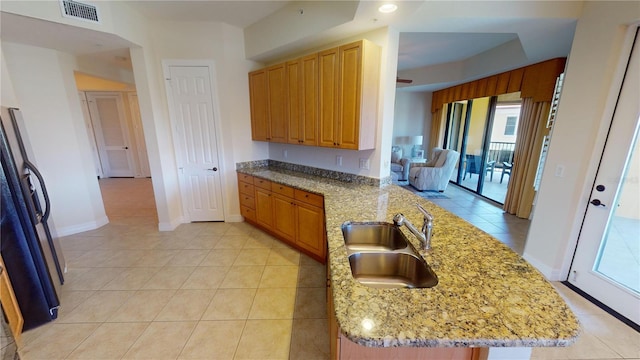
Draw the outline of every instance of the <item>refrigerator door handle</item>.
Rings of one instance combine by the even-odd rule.
[[[36,167],[30,161],[25,159],[24,161],[24,165],[28,170],[34,174],[40,185],[45,202],[45,208],[42,214],[42,218],[41,222],[47,222],[50,215],[50,201],[42,175]]]

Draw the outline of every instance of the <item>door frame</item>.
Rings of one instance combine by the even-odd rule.
[[[223,216],[225,223],[228,219],[229,215],[227,208],[228,201],[227,197],[225,176],[226,176],[225,156],[222,138],[222,131],[218,90],[216,81],[217,77],[216,69],[214,60],[196,60],[174,59],[162,59],[162,65],[167,104],[168,106],[174,157],[177,165],[177,160],[182,158],[176,145],[176,125],[175,108],[173,102],[173,91],[171,85],[170,66],[189,67],[208,67],[209,79],[211,87],[212,106],[213,108],[215,136],[218,146],[217,152],[218,156],[220,175],[221,197]],[[189,223],[190,219],[185,202],[184,195],[182,192],[183,188],[181,184],[179,169],[176,167],[174,170],[179,182],[181,211],[183,223]]]
[[[636,30],[640,26],[640,22],[636,22],[629,25],[626,31],[625,37],[619,51],[617,63],[615,71],[612,75],[612,79],[611,84],[607,93],[607,97],[600,120],[599,127],[597,133],[598,135],[593,144],[593,149],[585,176],[588,181],[584,181],[582,190],[580,194],[581,203],[585,204],[584,211],[577,212],[573,227],[572,238],[567,244],[563,262],[559,271],[554,271],[552,279],[567,281],[569,278],[575,252],[577,248],[578,239],[587,208],[591,206],[589,203],[598,171],[601,156],[604,150],[609,129],[611,125],[617,102],[617,99],[621,89],[633,46]],[[562,102],[562,93],[559,101]],[[545,171],[549,171],[545,166]]]
[[[85,97],[87,101],[88,109],[93,130],[100,161],[102,176],[106,178],[112,177],[110,173],[112,172],[108,163],[109,159],[105,148],[104,139],[104,135],[102,129],[101,119],[96,119],[91,113],[92,107],[90,97],[94,96],[96,97],[105,96],[103,97],[113,96],[118,98],[116,105],[117,105],[119,117],[123,138],[129,151],[125,153],[132,173],[132,177],[136,178],[136,167],[137,163],[133,156],[133,146],[129,129],[129,121],[126,114],[124,97],[122,92],[116,91],[84,91]],[[109,174],[104,170],[107,169]],[[97,110],[97,105],[95,105]]]
[[[621,65],[623,69],[624,81],[615,92],[615,105],[610,120],[606,122],[609,127],[606,132],[605,140],[597,162],[597,170],[592,180],[589,195],[589,199],[597,198],[602,199],[604,203],[610,205],[609,210],[603,209],[587,203],[584,210],[581,228],[579,232],[570,267],[571,274],[567,277],[567,282],[576,287],[618,313],[626,317],[638,327],[640,323],[636,314],[627,310],[634,308],[638,295],[623,285],[618,284],[615,280],[609,280],[606,275],[584,268],[594,266],[597,261],[603,242],[608,235],[608,227],[616,208],[614,203],[618,198],[622,185],[622,178],[617,177],[618,168],[612,169],[605,160],[623,157],[625,164],[629,162],[635,147],[633,138],[636,134],[638,124],[636,116],[625,112],[618,105],[622,101],[626,104],[633,103],[634,93],[631,89],[623,94],[627,81],[635,82],[634,76],[629,76],[628,70],[640,55],[640,27],[634,27],[633,34],[638,36],[628,55],[622,55],[627,60]],[[623,140],[624,147],[614,147],[612,140],[622,140],[611,136],[615,134],[620,135],[628,130],[626,126],[633,126],[635,131],[624,135],[630,137]],[[617,188],[600,194],[596,193],[595,186],[599,183],[609,186],[611,182],[617,182]],[[589,216],[594,211],[607,211],[606,220]],[[577,270],[591,273],[585,275],[587,280],[579,280],[572,276]],[[601,282],[609,283],[606,288],[589,285]],[[598,233],[599,238],[585,236],[585,234]],[[616,294],[617,302],[610,299],[610,293]],[[626,169],[622,169],[621,177],[625,177]],[[619,298],[619,294],[629,294]],[[634,72],[639,70],[634,65]],[[612,303],[604,303],[607,299]],[[617,172],[610,174],[609,170]],[[581,248],[581,238],[584,242]],[[599,239],[597,245],[593,242]],[[629,148],[626,141],[630,141]],[[611,178],[615,174],[617,178]]]

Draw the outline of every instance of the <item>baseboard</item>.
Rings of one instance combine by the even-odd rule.
[[[564,285],[584,298],[619,320],[632,328],[638,332],[640,332],[640,325],[635,323],[606,305],[593,297],[579,288],[567,281],[562,281],[563,286]]]
[[[94,230],[103,226],[109,223],[108,217],[104,216],[98,220],[70,226],[62,227],[56,227],[55,232],[58,237],[62,237],[72,235],[83,232],[88,231]]]
[[[225,217],[225,222],[244,222],[244,218],[243,216],[238,214],[239,215],[230,215]]]
[[[185,223],[184,218],[180,217],[179,218],[169,222],[159,222],[159,223],[158,227],[159,231],[172,231],[176,229],[177,227],[183,223]]]
[[[562,281],[567,279],[563,278],[559,270],[556,270],[548,266],[529,256],[525,253],[523,254],[523,258],[541,272],[546,279],[550,281]]]

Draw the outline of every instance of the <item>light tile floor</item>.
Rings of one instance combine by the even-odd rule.
[[[110,224],[96,230],[61,239],[69,270],[61,295],[61,308],[57,321],[23,333],[24,346],[20,352],[23,359],[328,359],[328,345],[325,290],[325,267],[245,223],[196,223],[180,225],[174,232],[158,232],[150,179],[104,179],[100,181]],[[640,359],[640,337],[637,333],[557,282],[555,285],[581,319],[585,333],[575,346],[562,349],[534,349],[534,359]],[[472,222],[521,253],[529,222],[503,214],[499,208],[452,186],[445,191],[450,199],[433,199],[441,206]]]

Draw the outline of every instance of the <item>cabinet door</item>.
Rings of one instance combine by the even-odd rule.
[[[288,142],[294,144],[301,144],[303,141],[303,125],[302,100],[302,82],[300,60],[287,62],[286,66],[288,101],[287,105],[288,125]]]
[[[256,188],[255,194],[256,214],[256,221],[261,225],[271,230],[273,226],[273,218],[272,197],[271,192],[260,188]]]
[[[338,77],[339,73],[338,54],[338,48],[334,48],[319,53],[318,57],[319,67],[319,145],[326,147],[333,147],[337,146],[336,137],[336,131],[338,116]]]
[[[339,147],[347,149],[358,149],[360,118],[361,81],[362,49],[362,42],[341,46],[339,56],[340,54],[339,102],[338,106],[339,112],[338,116],[337,141]]]
[[[268,141],[270,136],[269,131],[268,105],[267,100],[267,79],[266,70],[263,69],[249,73],[250,106],[251,116],[252,139],[256,141]]]
[[[283,238],[290,243],[295,243],[296,233],[296,207],[292,199],[287,197],[276,194],[273,194],[272,198],[273,204],[273,211],[274,215],[273,224],[273,230]]]
[[[297,202],[297,226],[298,230],[296,243],[300,247],[311,252],[321,258],[325,257],[324,224],[324,215],[322,209],[299,202]]]
[[[270,132],[269,141],[274,142],[287,142],[287,114],[286,103],[287,105],[286,77],[285,64],[279,64],[267,69],[268,97],[268,101]]]
[[[301,88],[302,118],[302,136],[301,140],[304,145],[309,145],[314,146],[318,145],[318,83],[318,55],[314,54],[302,58],[300,61],[301,65],[301,76],[302,84]]]

